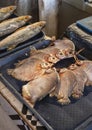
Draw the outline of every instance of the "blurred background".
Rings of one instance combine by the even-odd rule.
[[[41,20],[46,20],[47,24],[45,28],[45,31],[47,35],[52,36],[56,36],[58,38],[60,37],[69,25],[75,22],[78,20],[92,15],[92,4],[87,2],[84,1],[86,0],[76,0],[78,1],[70,0],[6,0],[8,1],[5,0],[1,1],[0,2],[0,6],[2,7],[10,5],[17,5],[17,9],[15,13],[18,15],[30,14],[33,17],[32,22],[35,22]]]

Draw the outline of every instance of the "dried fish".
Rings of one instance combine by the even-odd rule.
[[[77,82],[76,78],[74,74],[71,70],[65,69],[61,69],[59,73],[60,79],[60,83],[59,84],[55,89],[55,90],[51,95],[51,96],[54,95],[57,97],[59,103],[63,105],[69,104],[71,102],[69,98],[71,95],[73,90],[77,83]]]
[[[34,79],[38,77],[43,74],[44,74],[45,70],[46,69],[52,67],[50,66],[52,65],[47,62],[43,60],[41,60],[37,58],[29,58],[25,59],[19,62],[14,69],[8,69],[8,74],[13,76],[15,78],[19,80],[25,81],[29,81]]]
[[[27,25],[27,26],[17,30],[17,31],[12,34],[4,39],[0,41],[0,50],[6,49],[6,47],[9,51],[10,50],[14,48],[19,44],[31,38],[40,32],[43,27],[45,26],[46,22],[44,21],[39,21],[41,22],[37,22],[33,24],[29,25]]]
[[[41,77],[36,78],[36,79],[29,82],[25,85],[22,87],[22,94],[25,99],[30,103],[34,105],[35,104],[37,100],[41,100],[42,99],[52,91],[53,91],[58,84],[58,73],[54,70],[56,69],[48,69],[50,70],[46,70],[45,74],[40,76]]]
[[[72,92],[73,99],[74,98],[79,99],[82,95],[83,97],[84,88],[87,83],[88,79],[87,74],[86,75],[85,71],[82,71],[84,70],[75,64],[72,64],[69,68],[74,74],[76,78],[77,82],[77,83]]]
[[[71,41],[67,39],[63,39],[65,40],[57,40],[53,42],[52,41],[52,46],[49,46],[49,47],[42,50],[42,51],[47,53],[50,54],[51,54],[59,59],[65,59],[63,58],[73,57],[74,56],[75,48],[74,43]]]
[[[22,16],[15,18],[11,18],[13,19],[6,20],[1,23],[0,24],[0,37],[5,36],[3,35],[9,34],[13,32],[17,29],[26,24],[26,22],[30,20],[31,18],[31,16],[29,15],[24,15],[26,16]]]
[[[86,73],[88,80],[86,84],[86,86],[92,85],[92,61],[88,60],[82,60],[81,62],[81,60],[78,62],[81,68],[81,70],[82,68],[85,73]]]
[[[16,8],[16,6],[6,6],[8,7],[4,7],[0,9],[0,21],[2,21],[9,17],[15,10]]]
[[[57,54],[56,56],[61,59],[63,59],[65,57],[73,57],[73,55],[75,51],[75,46],[73,42],[71,40],[67,39],[62,39],[64,40],[58,40],[54,41],[54,46],[60,50]]]
[[[35,50],[37,49],[33,50],[33,52],[31,49],[30,58],[36,58],[47,61],[48,62],[52,64],[52,65],[58,61],[60,60],[53,55],[54,54],[49,54],[45,52],[42,50]]]

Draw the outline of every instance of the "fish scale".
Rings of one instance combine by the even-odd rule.
[[[19,29],[10,35],[8,36],[4,39],[0,41],[0,50],[6,49],[9,50],[14,48],[19,44],[26,41],[27,40],[33,37],[39,33],[46,24],[46,22],[44,21],[39,21],[41,22],[37,22],[33,24],[28,25],[20,29]]]
[[[5,21],[1,23],[0,24],[0,37],[4,36],[13,32],[17,29],[26,24],[32,17],[29,15],[24,15],[26,16],[22,16],[10,19]]]

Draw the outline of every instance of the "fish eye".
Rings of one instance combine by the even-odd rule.
[[[50,63],[45,63],[46,66],[50,65],[48,64]]]
[[[59,52],[60,55],[63,55],[62,52]]]
[[[52,59],[55,59],[55,57],[52,57]]]
[[[12,8],[14,7],[10,7],[10,10],[14,9]]]
[[[29,16],[25,16],[25,19],[29,18],[27,17]]]

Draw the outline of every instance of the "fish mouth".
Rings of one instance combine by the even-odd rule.
[[[14,6],[10,6],[9,8],[10,10],[14,10],[18,7]]]

